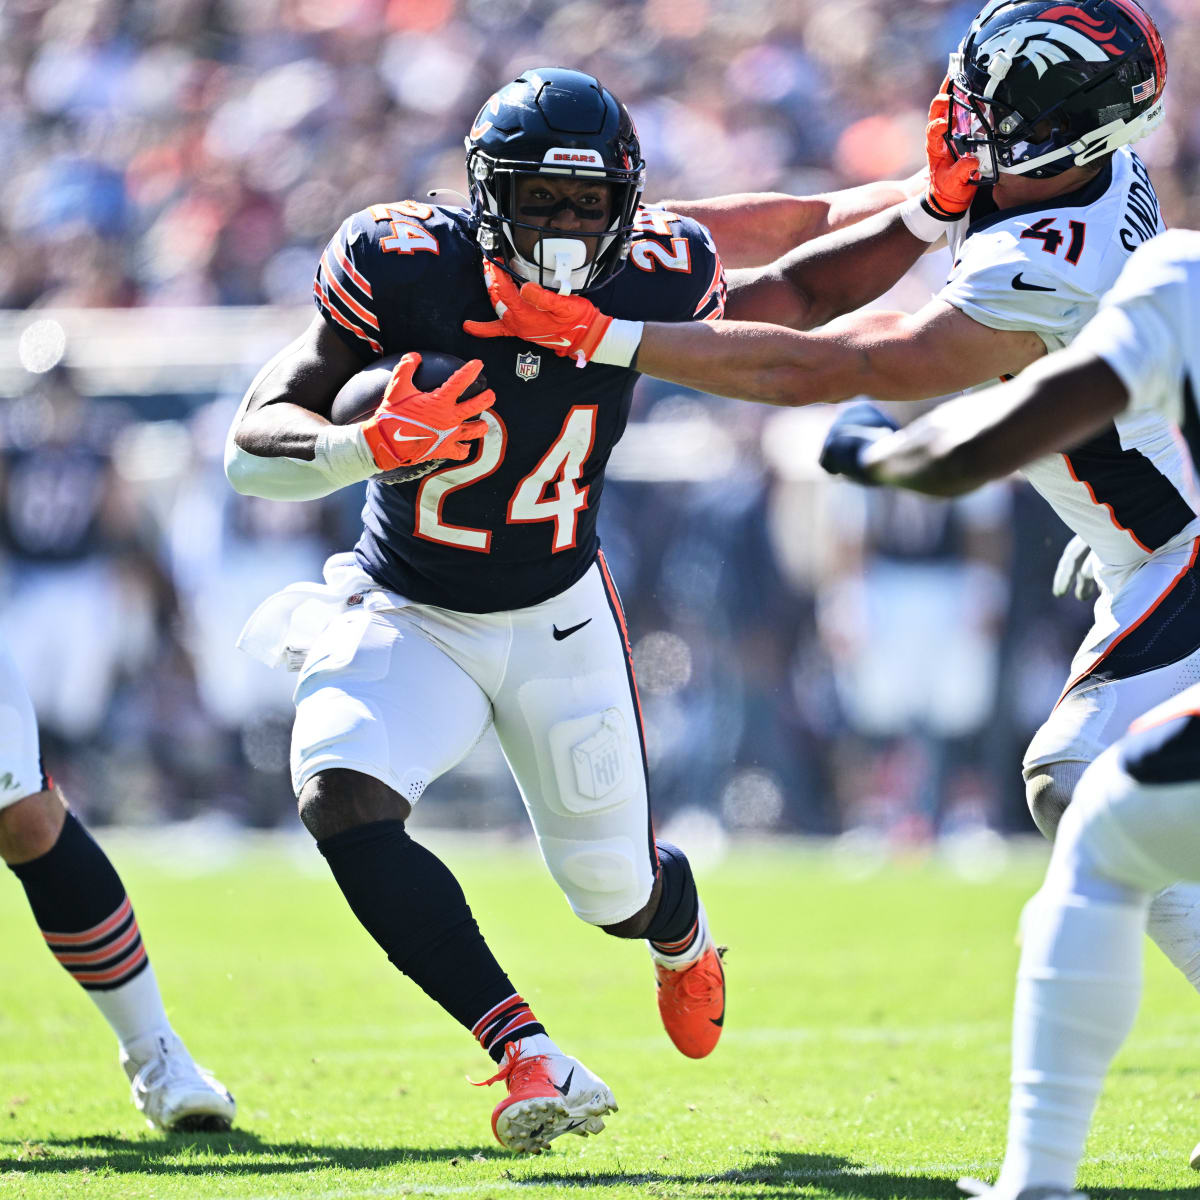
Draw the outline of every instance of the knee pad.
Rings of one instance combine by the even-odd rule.
[[[539,844],[546,865],[577,916],[589,924],[603,926],[616,924],[638,913],[648,901],[654,882],[645,850],[630,839],[622,837],[579,841],[542,835]]]
[[[654,879],[649,848],[649,823],[643,769],[634,734],[619,708],[611,707],[600,712],[553,724],[547,737],[554,785],[544,797],[546,809],[534,819],[544,860],[577,916],[593,925],[612,925],[633,916],[647,903]]]
[[[1076,786],[1089,764],[1082,761],[1068,760],[1041,764],[1027,768],[1025,772],[1026,800],[1031,815],[1040,832],[1049,840],[1053,840],[1064,813],[1071,802]]]

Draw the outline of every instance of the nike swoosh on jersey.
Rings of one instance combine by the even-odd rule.
[[[1012,287],[1017,290],[1044,292],[1054,292],[1056,288],[1029,283],[1023,280],[1022,273],[1019,273],[1012,278]]]
[[[563,630],[558,629],[557,625],[552,625],[552,632],[555,640],[562,640],[590,623],[592,619],[589,618],[578,624]]]

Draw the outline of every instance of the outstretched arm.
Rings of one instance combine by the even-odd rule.
[[[710,229],[726,267],[731,269],[766,266],[805,242],[863,220],[925,191],[927,182],[924,170],[906,180],[883,181],[823,194],[800,196],[777,193],[738,193],[690,201],[664,201],[662,207],[695,220]]]
[[[497,322],[465,321],[464,330],[477,337],[516,337],[578,361],[627,367],[700,390],[765,403],[794,406],[867,394],[881,399],[908,400],[935,397],[1019,371],[1046,352],[1041,337],[1031,332],[990,329],[942,300],[933,300],[916,314],[862,310],[808,333],[773,325],[730,321],[661,323],[615,320],[599,312],[585,296],[561,296],[527,282],[519,291],[509,276],[484,265]]]
[[[924,399],[968,388],[1002,375],[1016,373],[1046,353],[1041,337],[1029,332],[995,330],[981,324],[946,303],[935,299],[915,314],[878,311],[858,312],[808,333],[761,324],[727,322],[644,325],[636,357],[637,370],[700,390],[765,403],[790,406],[843,400],[860,394],[896,401]]]
[[[970,208],[978,178],[978,162],[972,157],[957,159],[947,141],[949,98],[944,86],[931,104],[926,132],[927,172],[922,173],[920,191],[888,209],[841,229],[803,243],[760,270],[736,272],[730,278],[726,316],[732,319],[762,321],[802,329],[813,328],[878,298],[899,280],[924,252],[942,241],[946,228]]]
[[[1126,407],[1130,394],[1113,369],[1097,355],[1066,350],[1034,365],[1014,381],[943,404],[905,428],[864,447],[860,460],[863,481],[947,497],[961,494],[992,480],[1002,478],[1043,454],[1067,450],[1101,430]]]
[[[905,205],[899,205],[845,228],[802,244],[765,268],[730,273],[725,316],[730,320],[763,322],[798,329],[811,329],[873,301],[895,284],[929,248],[930,243],[912,232],[905,220]]]

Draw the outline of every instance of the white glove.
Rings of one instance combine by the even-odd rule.
[[[1073,590],[1075,597],[1083,602],[1093,598],[1098,594],[1098,586],[1095,576],[1095,560],[1089,546],[1079,535],[1074,535],[1065,547],[1056,566],[1052,584],[1053,596],[1060,597]]]

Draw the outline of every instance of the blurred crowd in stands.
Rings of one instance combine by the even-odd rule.
[[[919,165],[926,107],[976,0],[6,0],[0,21],[0,308],[305,304],[319,250],[347,213],[366,204],[464,187],[462,138],[483,99],[524,67],[552,63],[592,70],[627,102],[649,160],[648,198],[765,189],[807,193],[907,173]],[[627,605],[643,696],[657,810],[708,809],[732,828],[824,832],[863,827],[912,841],[963,824],[1025,829],[1018,759],[1026,739],[1053,703],[1090,611],[1077,601],[1051,601],[1048,581],[1067,532],[1023,484],[1006,484],[952,504],[867,492],[819,477],[814,458],[827,412],[765,410],[641,381],[629,442],[607,492],[600,532]],[[93,396],[62,366],[29,379],[25,394],[0,400],[0,627],[27,673],[44,728],[46,762],[93,820],[142,821],[219,809],[258,826],[291,820],[286,767],[291,677],[267,671],[232,648],[240,623],[268,592],[298,578],[318,578],[324,555],[355,540],[361,496],[352,490],[320,503],[287,506],[236,496],[224,483],[219,454],[238,391],[180,402],[172,420],[146,421],[145,397]],[[1200,10],[1193,0],[1146,0],[1164,34],[1172,64],[1166,126],[1143,145],[1170,224],[1200,225],[1200,70]],[[504,825],[521,817],[496,746],[486,741],[460,772],[429,789],[430,821]],[[685,427],[696,433],[703,470],[642,471],[643,453]],[[931,257],[901,288],[897,303],[916,306],[936,289],[947,264]]]

